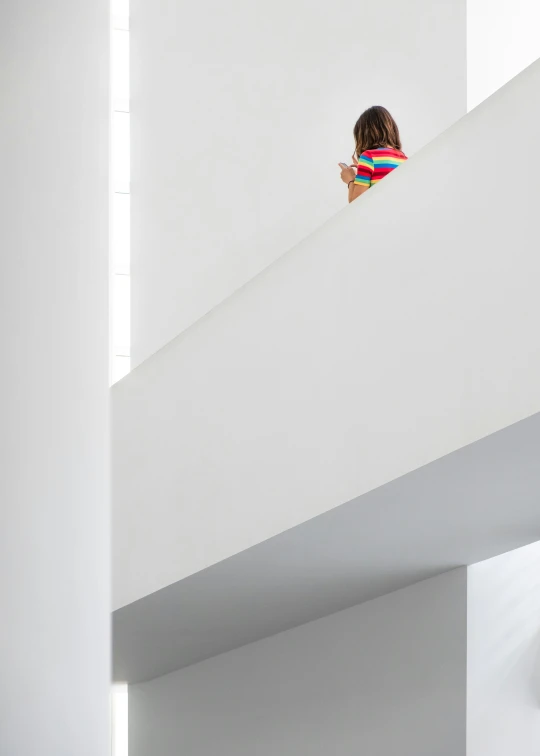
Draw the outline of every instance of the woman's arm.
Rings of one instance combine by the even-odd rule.
[[[355,182],[357,175],[357,168],[351,166],[347,168],[344,164],[340,164],[341,169],[341,178],[343,182],[348,184],[348,198],[349,204],[369,189],[369,185],[363,185]]]
[[[353,181],[349,182],[348,189],[348,199],[349,203],[350,203],[366,192],[369,188],[368,186],[364,186],[357,184]]]

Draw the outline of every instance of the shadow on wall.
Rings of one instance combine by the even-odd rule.
[[[470,683],[476,694],[470,697],[471,711],[484,717],[489,709],[488,700],[516,700],[516,696],[529,707],[537,709],[540,704],[540,541],[468,568],[469,599],[469,663]]]

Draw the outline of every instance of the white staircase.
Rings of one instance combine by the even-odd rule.
[[[540,538],[539,484],[540,410],[540,254],[540,155],[534,145],[520,143],[521,133],[534,134],[540,126],[540,63],[535,64],[420,152],[413,159],[147,361],[113,389],[113,472],[115,607],[115,663],[119,678],[144,680],[443,571],[492,556]]]

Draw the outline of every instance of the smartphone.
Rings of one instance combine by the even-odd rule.
[[[348,168],[350,167],[347,163],[343,162],[340,162],[339,165],[343,168]]]

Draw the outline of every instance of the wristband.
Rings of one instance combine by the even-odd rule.
[[[350,188],[351,183],[355,183],[355,179],[354,179],[349,182],[348,183],[348,188]]]

